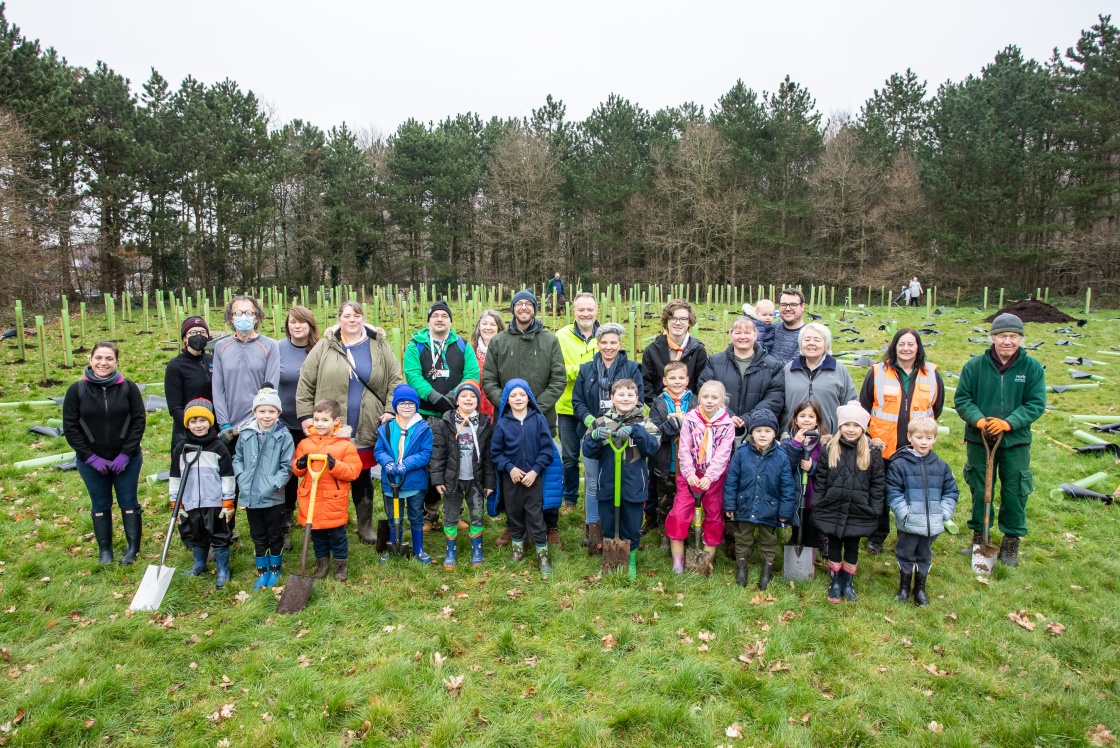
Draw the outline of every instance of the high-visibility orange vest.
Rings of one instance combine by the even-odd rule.
[[[872,409],[869,430],[871,437],[881,439],[886,446],[882,451],[883,458],[889,459],[898,448],[898,424],[901,404],[904,395],[897,372],[883,362],[874,364],[872,369],[875,397]],[[923,417],[934,417],[933,405],[938,396],[937,388],[936,365],[926,362],[923,370],[914,372],[911,377],[915,380],[913,394],[909,407],[909,417],[911,421]]]

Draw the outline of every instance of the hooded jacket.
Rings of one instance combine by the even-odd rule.
[[[541,411],[527,382],[521,379],[513,379],[504,386],[499,399],[498,415],[491,440],[491,457],[496,473],[508,475],[515,467],[527,472],[531,470],[542,476],[549,465],[554,461],[556,452],[547,421]],[[528,393],[528,406],[527,413],[523,420],[517,418],[508,404],[509,393],[516,388],[522,388]]]
[[[341,343],[339,327],[336,325],[329,329],[308,355],[302,366],[295,401],[300,422],[313,416],[314,404],[317,400],[327,398],[336,400],[342,407],[342,420],[345,424],[349,382],[352,372]],[[400,367],[382,330],[366,325],[365,330],[370,342],[372,369],[368,383],[373,392],[363,388],[360,413],[354,443],[359,449],[373,446],[377,439],[377,429],[382,413],[391,410],[390,405],[394,388],[404,382]]]
[[[574,415],[573,390],[581,367],[592,359],[598,349],[595,335],[599,327],[599,322],[595,321],[589,336],[585,341],[580,335],[577,322],[566,326],[556,333],[561,349],[565,367],[566,387],[556,406],[557,415]]]
[[[431,485],[444,485],[450,490],[457,490],[459,478],[461,455],[458,438],[461,423],[464,429],[471,428],[457,419],[458,412],[453,410],[443,414],[433,430],[433,440],[432,455],[429,471]],[[473,472],[475,483],[485,489],[495,490],[495,473],[490,451],[493,428],[489,418],[476,411],[474,427],[474,447],[471,451]]]
[[[628,378],[633,379],[637,385],[638,403],[644,402],[644,382],[639,364],[629,360],[624,350],[619,350],[616,358],[605,379],[600,378],[602,359],[601,353],[595,353],[592,360],[579,367],[579,372],[572,393],[572,404],[577,423],[577,435],[582,441],[585,431],[584,421],[587,415],[597,418],[605,412],[606,408],[602,407],[603,401],[609,401],[611,386],[618,380]]]
[[[439,416],[454,408],[433,405],[427,398],[433,389],[441,394],[452,397],[456,387],[466,380],[479,381],[479,368],[475,352],[465,339],[457,335],[453,328],[449,331],[442,358],[436,355],[431,342],[430,330],[426,327],[414,334],[404,353],[403,370],[405,381],[415,389],[421,401],[420,414],[426,416]],[[446,372],[446,376],[436,376],[436,372]]]
[[[809,453],[810,467],[805,476],[804,489],[804,505],[807,510],[811,510],[813,506],[813,498],[815,491],[814,474],[822,452],[822,444],[818,438],[814,443]],[[803,455],[803,444],[791,436],[780,443],[788,458],[795,485],[800,484],[802,478],[801,463]]]
[[[830,355],[826,354],[815,369],[810,370],[805,366],[803,357],[798,355],[784,367],[785,402],[783,415],[779,418],[779,423],[787,423],[793,410],[801,401],[812,400],[818,404],[822,415],[822,426],[830,433],[836,433],[836,411],[839,406],[857,398],[857,392],[853,381],[847,369]]]
[[[699,377],[699,386],[714,379],[724,384],[728,397],[728,408],[732,414],[746,420],[749,413],[758,408],[767,408],[779,419],[785,402],[785,374],[782,365],[763,348],[761,344],[755,343],[753,356],[744,374],[740,375],[739,368],[735,361],[733,345],[709,358]]]
[[[1017,359],[1002,375],[997,368],[990,350],[967,361],[962,368],[954,399],[954,406],[960,418],[965,421],[965,441],[982,444],[982,437],[975,424],[983,417],[993,417],[1005,420],[1011,425],[1011,430],[1003,435],[1000,448],[1009,448],[1032,443],[1030,425],[1044,414],[1046,405],[1046,382],[1042,365],[1021,348]]]
[[[663,332],[643,351],[641,368],[644,381],[644,400],[648,405],[664,388],[663,381],[665,364],[676,359],[670,354],[667,333]],[[689,387],[695,397],[699,389],[699,377],[707,362],[708,357],[704,345],[694,335],[689,335],[680,359],[688,367]]]
[[[173,504],[181,493],[182,507],[188,511],[205,508],[221,508],[224,501],[234,501],[236,485],[232,461],[226,448],[219,438],[215,429],[211,428],[204,436],[198,437],[188,431],[184,440],[173,449],[169,481],[169,496]]]
[[[288,429],[278,420],[269,431],[262,431],[255,419],[241,431],[233,459],[233,466],[239,490],[239,504],[246,509],[258,509],[271,507],[285,503],[285,488],[291,476],[291,465],[294,448],[294,442]]]
[[[896,451],[888,466],[886,476],[886,498],[896,517],[897,531],[930,537],[943,533],[945,520],[951,518],[959,498],[959,490],[951,468],[931,450],[923,458],[910,445]]]
[[[797,524],[797,492],[785,450],[774,440],[764,454],[751,442],[746,442],[737,448],[732,457],[723,489],[723,512],[734,512],[734,520],[775,527],[785,527]]]
[[[645,503],[648,496],[649,473],[647,459],[660,449],[660,440],[657,428],[644,414],[643,407],[640,403],[627,414],[620,414],[612,407],[594,421],[590,431],[582,439],[582,453],[589,459],[598,460],[598,495],[601,501],[613,501],[615,486],[615,461],[622,458],[620,500],[630,503]],[[591,431],[600,427],[608,428],[613,432],[626,424],[632,427],[626,446],[617,454],[609,443],[591,438]]]
[[[649,462],[651,472],[660,479],[667,480],[677,472],[677,452],[679,435],[684,418],[670,416],[670,414],[679,412],[687,414],[692,407],[693,395],[687,388],[682,394],[679,408],[667,391],[663,391],[655,398],[650,406],[649,413],[650,420],[658,429],[662,445]]]
[[[811,520],[822,533],[837,537],[868,537],[877,529],[885,500],[885,478],[884,463],[879,448],[870,446],[870,465],[868,470],[858,470],[856,445],[837,435],[832,438],[841,440],[840,458],[835,468],[829,468],[828,449],[823,449],[814,474],[815,494]]]
[[[297,478],[304,478],[297,489],[298,511],[298,523],[302,526],[306,525],[313,479],[307,468],[301,469],[295,464],[305,455],[327,454],[335,458],[334,468],[327,467],[319,477],[316,492],[312,529],[329,529],[347,525],[350,499],[350,483],[359,477],[362,470],[360,457],[350,439],[350,427],[342,426],[332,435],[325,436],[318,434],[312,425],[309,435],[296,446],[292,461],[292,474]]]
[[[537,406],[551,428],[556,422],[556,404],[566,388],[566,376],[563,356],[559,342],[553,333],[545,329],[540,319],[534,319],[528,330],[522,331],[514,319],[507,329],[495,335],[488,346],[482,376],[482,388],[487,399],[496,404],[501,403],[504,387],[514,379],[520,379],[527,383]]]
[[[121,453],[133,459],[140,454],[141,441],[146,427],[146,416],[143,399],[137,385],[118,372],[113,381],[107,384],[97,384],[84,376],[69,387],[63,401],[63,430],[67,443],[75,452],[78,461],[84,462],[93,454],[111,461]]]
[[[721,408],[711,421],[708,448],[701,464],[700,453],[706,427],[702,419],[699,407],[694,407],[683,420],[680,431],[678,453],[678,473],[687,479],[693,476],[710,478],[713,485],[724,478],[734,449],[735,427],[730,415],[725,408]]]
[[[183,422],[183,416],[186,404],[192,400],[202,398],[213,401],[212,375],[213,363],[212,353],[206,352],[199,356],[192,355],[184,349],[166,364],[164,382],[164,391],[168,412],[172,420],[172,443],[177,444],[187,432]]]
[[[432,456],[433,439],[432,430],[423,417],[417,411],[402,430],[395,418],[377,428],[378,437],[374,450],[374,454],[379,464],[383,466],[391,462],[399,462],[404,464],[407,470],[399,488],[399,492],[426,491],[428,486],[428,470]],[[391,487],[388,480],[381,480],[384,495],[391,495]],[[404,439],[403,454],[400,449],[400,441]]]

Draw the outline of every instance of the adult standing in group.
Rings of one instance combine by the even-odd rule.
[[[288,429],[293,440],[293,448],[299,444],[306,435],[297,415],[296,394],[302,366],[308,355],[320,339],[318,324],[312,311],[307,307],[296,305],[290,309],[285,319],[284,336],[278,343],[280,358],[280,374],[276,384],[282,407],[280,421]],[[298,480],[290,479],[285,486],[285,528],[284,550],[290,550],[290,541],[288,535],[297,503]]]
[[[454,392],[463,381],[479,381],[479,369],[475,352],[465,339],[457,335],[452,326],[453,321],[452,312],[445,300],[438,300],[428,310],[428,326],[414,334],[404,353],[403,372],[406,383],[413,387],[421,401],[419,414],[426,419],[434,432],[445,412],[455,409]],[[424,501],[424,533],[442,529],[440,518],[441,495],[430,483]]]
[[[907,288],[908,292],[907,301],[907,306],[911,305],[911,303],[918,306],[918,301],[923,291],[922,287],[916,275],[914,276],[909,283]]]
[[[186,429],[183,416],[187,403],[197,399],[213,400],[212,380],[213,356],[205,350],[210,339],[209,329],[205,319],[199,316],[190,316],[181,324],[181,336],[182,348],[179,354],[168,363],[165,369],[164,389],[168,412],[172,419],[171,448],[172,454],[177,445],[186,438]],[[178,522],[179,534],[185,546],[189,549],[191,545],[190,523]]]
[[[373,489],[370,471],[375,462],[373,452],[379,425],[393,417],[391,406],[393,390],[404,382],[400,365],[394,356],[383,330],[365,324],[363,308],[357,301],[349,300],[340,305],[336,324],[329,329],[308,355],[302,366],[296,393],[296,412],[303,429],[308,434],[313,426],[314,404],[321,399],[332,399],[340,403],[342,420],[349,427],[362,464],[362,471],[351,485],[360,542],[371,544],[377,540],[372,525],[372,507]]]
[[[252,417],[252,403],[257,393],[266,382],[275,386],[280,374],[280,356],[277,342],[257,330],[263,319],[261,307],[252,296],[239,295],[233,297],[225,312],[225,321],[235,330],[233,335],[219,341],[214,347],[212,384],[216,419],[223,440],[232,456],[240,426]]]
[[[596,335],[600,328],[597,320],[598,306],[594,294],[585,292],[577,295],[573,300],[574,323],[559,330],[556,334],[563,355],[566,377],[566,387],[556,406],[563,470],[563,510],[569,510],[577,505],[579,489],[579,471],[580,445],[583,434],[582,419],[578,418],[573,403],[573,389],[582,366],[592,360],[599,348]],[[586,473],[585,483],[588,513],[592,511],[590,503],[594,498],[590,488],[595,478]]]
[[[141,441],[147,424],[143,399],[136,384],[128,380],[118,371],[119,349],[112,342],[99,342],[92,348],[83,377],[68,388],[63,404],[63,430],[67,442],[76,454],[76,466],[91,499],[91,519],[99,550],[99,565],[113,562],[113,534],[112,506],[114,493],[121,512],[127,549],[119,562],[122,566],[134,563],[140,547],[142,522],[138,494],[138,482],[142,466]]]
[[[926,361],[924,347],[918,332],[910,328],[902,328],[894,335],[882,362],[877,363],[867,372],[859,396],[860,404],[870,413],[869,436],[884,443],[881,451],[885,464],[889,465],[890,458],[899,450],[909,446],[908,427],[911,421],[923,417],[940,418],[944,404],[944,386],[937,366]],[[881,553],[884,542],[890,531],[890,510],[885,501],[878,527],[868,538],[867,549],[872,554]]]
[[[712,379],[716,379],[723,383],[727,393],[727,408],[735,425],[737,435],[740,439],[746,436],[746,424],[750,413],[760,407],[770,410],[776,419],[780,417],[785,403],[784,394],[784,366],[769,354],[758,341],[759,334],[756,321],[745,314],[735,319],[730,330],[731,343],[726,349],[710,357],[699,377],[699,386]]]
[[[513,318],[507,329],[499,333],[491,339],[483,369],[482,383],[485,396],[496,406],[500,404],[503,388],[511,379],[523,379],[528,383],[539,408],[546,418],[553,433],[556,432],[556,404],[566,388],[566,376],[562,351],[556,335],[546,329],[536,315],[539,309],[536,297],[531,290],[523,289],[514,294],[510,307]],[[544,513],[549,543],[563,549],[558,530],[559,506],[545,508]],[[508,525],[494,545],[500,547],[512,542]]]
[[[780,423],[788,422],[794,407],[804,401],[813,401],[819,406],[824,426],[829,434],[836,434],[837,407],[857,398],[857,391],[848,370],[831,355],[831,333],[826,325],[814,322],[801,326],[799,336],[799,354],[784,367],[785,405]]]
[[[691,304],[686,299],[673,299],[664,306],[661,313],[662,331],[642,353],[642,374],[644,382],[644,400],[647,405],[663,391],[664,366],[671,361],[679,361],[685,364],[688,370],[690,392],[696,395],[699,388],[699,377],[708,360],[707,351],[699,339],[690,335],[690,328],[696,324],[696,314]]]
[[[490,341],[503,328],[503,322],[499,313],[491,309],[487,309],[481,313],[472,333],[470,343],[475,352],[479,370],[483,369]],[[480,413],[487,416],[493,421],[494,406],[487,397],[481,397],[478,408]]]
[[[967,525],[973,530],[973,545],[983,542],[984,494],[986,476],[986,451],[983,441],[1003,435],[994,459],[1000,486],[998,528],[1002,534],[999,560],[1009,566],[1017,566],[1020,539],[1027,534],[1025,506],[1033,487],[1033,475],[1030,466],[1031,425],[1043,415],[1046,405],[1046,388],[1043,366],[1022,348],[1024,329],[1022,321],[1014,314],[1004,313],[997,316],[990,328],[991,346],[985,354],[976,356],[964,364],[956,390],[954,404],[960,418],[965,421],[966,461],[963,474],[972,494],[972,515]]]
[[[769,354],[780,363],[784,365],[797,358],[800,352],[800,332],[804,325],[804,315],[805,299],[802,292],[795,288],[787,288],[782,291],[779,297],[779,319],[771,323],[772,342],[768,350]]]
[[[593,354],[592,360],[581,365],[572,391],[572,403],[575,415],[577,444],[581,443],[587,430],[597,418],[605,413],[611,406],[611,389],[614,383],[621,379],[633,379],[637,384],[638,403],[643,401],[643,382],[639,365],[629,359],[621,344],[626,330],[619,323],[607,323],[598,327],[596,334],[597,352]],[[593,525],[597,528],[600,521],[597,498],[598,460],[584,456],[585,490],[585,540],[592,534],[591,530]],[[600,530],[596,537],[602,538]],[[577,466],[577,490],[578,486],[578,470]]]

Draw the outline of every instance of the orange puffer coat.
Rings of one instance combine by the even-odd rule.
[[[310,498],[312,479],[307,469],[300,469],[295,465],[302,456],[315,454],[329,454],[335,458],[334,468],[325,470],[318,480],[312,528],[316,530],[339,527],[347,525],[350,499],[350,483],[360,475],[362,469],[359,454],[349,438],[350,430],[346,425],[330,436],[321,436],[311,427],[311,434],[297,445],[292,462],[292,473],[302,479],[298,489],[298,521],[301,526],[305,525]]]

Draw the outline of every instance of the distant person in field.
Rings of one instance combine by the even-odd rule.
[[[907,287],[908,294],[907,299],[907,304],[908,306],[912,303],[916,306],[923,291],[923,289],[916,275],[914,276],[909,283]]]
[[[779,320],[774,321],[771,326],[772,341],[767,349],[771,356],[783,365],[795,359],[799,352],[799,334],[805,323],[803,319],[805,303],[804,295],[797,288],[787,288],[782,291],[779,298]]]
[[[994,460],[1000,487],[997,526],[1002,534],[999,560],[1008,566],[1017,567],[1020,538],[1027,534],[1025,506],[1034,485],[1030,464],[1031,425],[1043,415],[1046,405],[1046,386],[1043,366],[1023,349],[1024,326],[1020,318],[1008,312],[997,316],[990,329],[991,346],[986,353],[968,360],[963,366],[955,395],[954,406],[960,418],[965,421],[966,462],[963,474],[972,494],[972,516],[967,525],[973,530],[973,546],[983,542],[984,491],[986,473],[986,451],[982,439],[992,440],[1003,434]]]
[[[664,389],[663,379],[666,364],[672,361],[680,361],[687,367],[691,391],[695,396],[699,388],[699,376],[707,363],[708,355],[703,343],[697,338],[690,335],[690,330],[697,320],[695,312],[691,304],[685,299],[673,299],[666,304],[661,312],[661,322],[663,330],[643,352],[642,361],[642,374],[644,382],[644,401],[649,405]]]
[[[567,307],[567,302],[565,292],[565,287],[559,272],[556,272],[553,277],[548,283],[546,289],[547,295],[551,297],[555,291],[555,293],[558,307]]]

